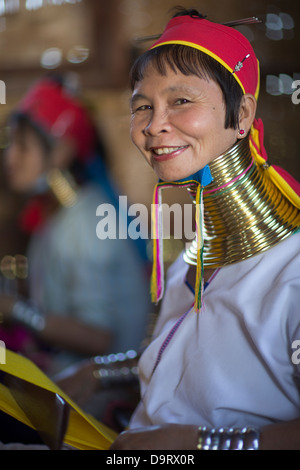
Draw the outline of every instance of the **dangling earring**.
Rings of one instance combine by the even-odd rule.
[[[50,170],[47,176],[48,183],[53,192],[60,203],[65,207],[70,207],[75,204],[76,200],[77,200],[76,185],[70,174],[66,172],[63,172],[57,168],[53,168],[55,169]]]

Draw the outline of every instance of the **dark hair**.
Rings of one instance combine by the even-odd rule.
[[[180,16],[189,16],[195,18],[203,19],[206,18],[206,15],[201,14],[198,10],[192,8],[188,9],[187,9],[182,6],[176,6],[170,9],[172,10],[169,11],[173,11],[175,12],[172,17],[173,18]]]
[[[239,112],[240,104],[243,93],[240,87],[230,72],[217,61],[208,55],[201,51],[192,47],[181,45],[172,44],[168,45],[163,45],[147,51],[139,57],[136,60],[132,67],[130,77],[132,90],[137,82],[142,81],[146,69],[150,63],[154,66],[161,75],[166,75],[168,66],[175,72],[179,71],[185,75],[196,75],[201,78],[214,80],[221,88],[226,109],[225,122],[225,128],[237,128],[239,120]],[[195,10],[183,10],[172,17],[187,15],[194,17],[199,17],[199,21],[204,17]]]
[[[33,132],[38,141],[44,156],[47,159],[51,153],[55,145],[55,139],[32,119],[28,114],[16,111],[10,116],[8,122],[8,126],[14,129],[22,135],[26,134],[28,131]],[[88,180],[93,179],[93,176],[88,174],[85,168],[85,163],[75,156],[68,170],[74,177],[78,184],[81,184]],[[101,168],[104,173],[104,166],[108,168],[107,150],[98,130],[95,139],[95,153],[94,158],[99,160],[102,164]]]
[[[44,154],[47,155],[50,153],[53,147],[53,139],[38,125],[25,113],[16,111],[9,118],[9,126],[15,129],[22,134],[26,133],[28,131],[34,132],[38,140]]]

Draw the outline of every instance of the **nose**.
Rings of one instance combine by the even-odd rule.
[[[10,143],[4,152],[4,161],[6,165],[11,164],[12,164],[17,160],[18,152],[16,147],[17,146],[12,143]]]
[[[18,145],[12,141],[9,144],[5,150],[3,154],[3,160],[4,170],[10,173],[15,171],[20,167],[20,163],[22,160],[20,154],[20,150]]]
[[[158,110],[153,110],[146,126],[143,130],[144,134],[147,136],[154,136],[162,134],[160,133],[165,133],[169,131],[170,129],[170,123],[169,119],[168,114],[166,111]]]

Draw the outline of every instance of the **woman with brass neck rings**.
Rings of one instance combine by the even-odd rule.
[[[108,203],[118,210],[118,193],[107,166],[106,152],[90,113],[77,94],[73,92],[64,80],[53,77],[46,77],[34,82],[8,119],[10,129],[9,144],[4,156],[4,166],[7,182],[10,189],[24,198],[24,207],[18,218],[21,234],[25,232],[29,239],[27,250],[29,272],[25,294],[1,292],[0,307],[3,322],[0,329],[0,337],[5,340],[8,348],[33,357],[48,374],[53,375],[78,361],[84,361],[92,355],[105,354],[118,350],[137,348],[143,338],[148,309],[147,300],[148,287],[146,269],[138,245],[130,240],[99,239],[96,232],[98,207]],[[128,326],[132,321],[134,328]]]
[[[300,449],[300,433],[299,368],[294,348],[300,338],[300,319],[296,309],[300,299],[300,245],[299,184],[282,169],[269,165],[264,147],[262,122],[255,118],[259,86],[259,65],[252,47],[245,37],[231,27],[210,22],[194,11],[183,11],[171,19],[161,36],[148,51],[138,58],[132,69],[131,136],[134,143],[155,172],[159,180],[154,193],[154,200],[160,202],[163,187],[178,186],[187,188],[196,203],[197,236],[191,247],[181,254],[168,271],[164,293],[160,246],[154,239],[154,261],[152,283],[153,301],[163,300],[151,343],[141,357],[139,362],[141,400],[131,420],[129,429],[117,438],[111,449],[194,449],[205,450],[242,449]],[[159,220],[154,212],[154,223],[159,234]]]

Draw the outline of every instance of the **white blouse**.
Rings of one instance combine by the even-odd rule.
[[[279,421],[286,421],[300,417],[300,368],[294,359],[298,356],[292,346],[300,343],[300,233],[296,233],[264,253],[233,265],[223,267],[204,291],[204,305],[199,315],[191,308],[194,297],[185,282],[188,267],[180,256],[168,271],[166,291],[153,340],[140,359],[141,401],[130,423],[130,428],[165,423],[176,423],[215,426],[254,426],[259,427]]]

